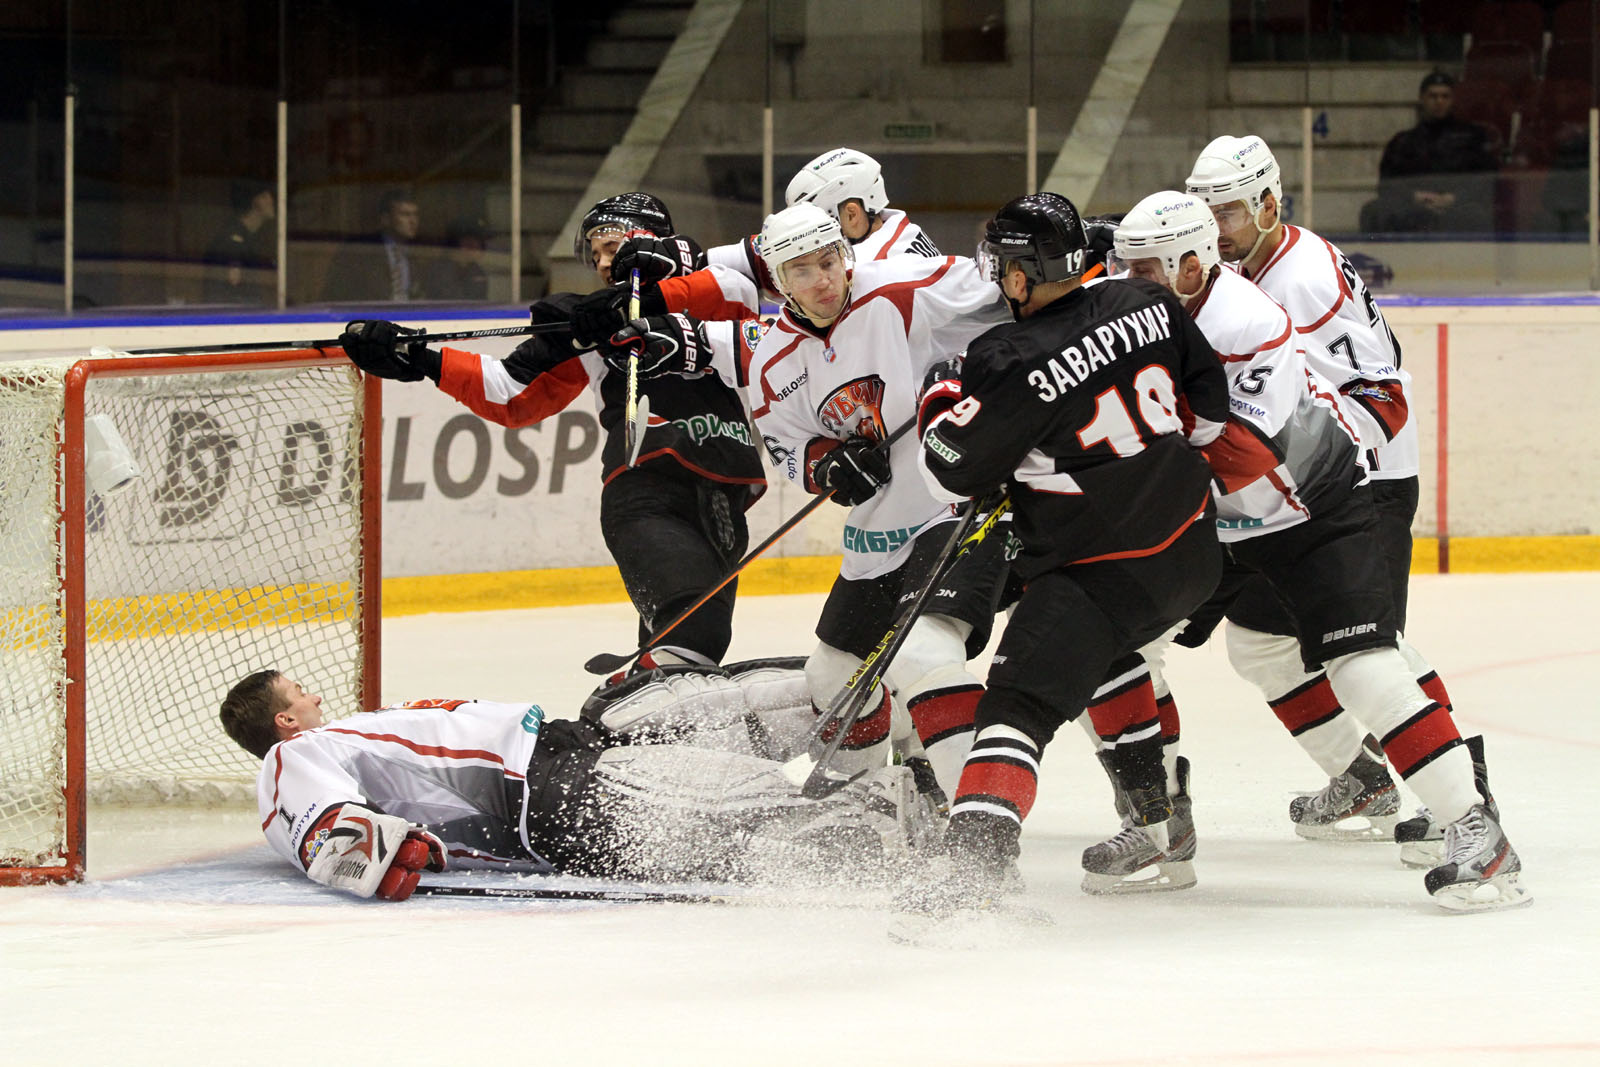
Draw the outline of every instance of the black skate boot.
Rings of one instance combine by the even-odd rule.
[[[1112,838],[1086,849],[1081,860],[1085,871],[1082,890],[1095,896],[1185,889],[1197,884],[1193,863],[1197,848],[1189,786],[1189,761],[1184,757],[1177,757],[1178,794],[1168,799],[1164,789],[1127,791],[1119,789],[1119,811],[1125,811],[1123,829]]]
[[[896,916],[889,926],[890,939],[907,944],[922,944],[930,938],[947,942],[953,931],[987,915],[1045,925],[1054,922],[1047,914],[1002,899],[1015,890],[1021,877],[1015,872],[1019,848],[1020,824],[1002,816],[984,812],[965,811],[951,816],[941,855],[931,857],[919,875],[910,876],[895,897]]]
[[[1398,790],[1385,765],[1381,746],[1370,733],[1363,741],[1363,750],[1343,773],[1331,779],[1328,785],[1318,793],[1299,796],[1291,801],[1290,816],[1297,834],[1307,839],[1338,841],[1386,841],[1392,838],[1400,803]]]
[[[1451,911],[1462,912],[1512,908],[1532,903],[1532,896],[1520,883],[1520,859],[1503,832],[1497,819],[1484,804],[1473,805],[1466,815],[1444,828],[1444,862],[1427,873],[1424,885],[1439,906]]]
[[[1435,821],[1427,807],[1421,807],[1415,817],[1397,823],[1394,830],[1394,840],[1399,846],[1402,865],[1416,869],[1430,869],[1442,863],[1444,856],[1444,827]],[[1464,739],[1472,760],[1475,785],[1488,813],[1498,821],[1499,812],[1489,787],[1484,754],[1484,739],[1480,734]]]

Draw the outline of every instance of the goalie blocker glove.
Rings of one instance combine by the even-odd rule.
[[[441,374],[442,359],[441,354],[421,343],[402,344],[405,337],[422,331],[402,327],[392,322],[380,320],[356,320],[348,323],[338,341],[348,358],[363,371],[381,378],[407,382],[420,380],[425,377],[437,382]]]
[[[852,507],[868,500],[891,479],[890,459],[886,450],[881,451],[870,441],[862,437],[853,437],[826,452],[813,466],[811,480],[821,492],[831,492],[835,502]]]
[[[381,814],[351,802],[330,809],[308,832],[301,847],[301,861],[309,877],[316,882],[363,897],[400,901],[407,899],[418,884],[421,870],[444,871],[447,862],[444,845],[437,836],[396,816]]]
[[[692,238],[678,235],[663,238],[647,235],[629,237],[619,248],[613,259],[611,269],[613,278],[628,279],[633,269],[638,269],[642,285],[655,283],[667,278],[689,274],[705,266],[706,258],[704,251]]]
[[[634,320],[610,338],[601,353],[603,361],[614,370],[626,372],[629,356],[636,356],[640,378],[653,378],[668,374],[697,375],[706,372],[711,360],[712,350],[702,322],[680,313]]]
[[[628,324],[627,310],[631,294],[631,284],[624,282],[589,294],[579,299],[572,309],[571,324],[574,347],[583,350],[596,348]],[[651,318],[667,314],[665,301],[656,287],[641,288],[639,317]]]

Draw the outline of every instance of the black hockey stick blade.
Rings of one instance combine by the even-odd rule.
[[[624,667],[661,642],[667,634],[691,615],[750,564],[831,497],[823,494],[810,501],[781,525],[761,544],[752,549],[709,590],[661,629],[652,634],[647,642],[627,654],[598,653],[584,663],[585,672],[598,675],[609,674]],[[876,447],[886,450],[916,424],[914,418],[900,426]]]
[[[640,889],[567,889],[548,887],[501,887],[445,884],[418,884],[413,891],[414,895],[542,900],[567,900],[621,903],[729,903],[733,898],[729,896],[705,893]]]

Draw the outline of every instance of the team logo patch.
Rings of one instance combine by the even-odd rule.
[[[307,837],[302,846],[303,865],[308,867],[320,851],[328,838],[328,830],[324,828]]]
[[[885,440],[887,433],[882,413],[882,404],[885,388],[883,380],[875,374],[849,381],[837,389],[818,407],[818,416],[824,427],[832,434],[842,439],[852,435],[858,435],[875,442]]]
[[[836,349],[830,345],[824,348],[823,355],[825,362],[831,364],[836,360],[837,356]]]
[[[748,319],[741,323],[741,332],[745,345],[752,352],[757,348],[766,331],[766,326],[757,319]]]

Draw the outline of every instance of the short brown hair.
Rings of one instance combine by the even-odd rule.
[[[283,675],[273,668],[251,673],[232,687],[222,702],[220,717],[224,729],[231,739],[258,758],[263,758],[279,739],[274,722],[275,715],[285,704],[274,684]]]

